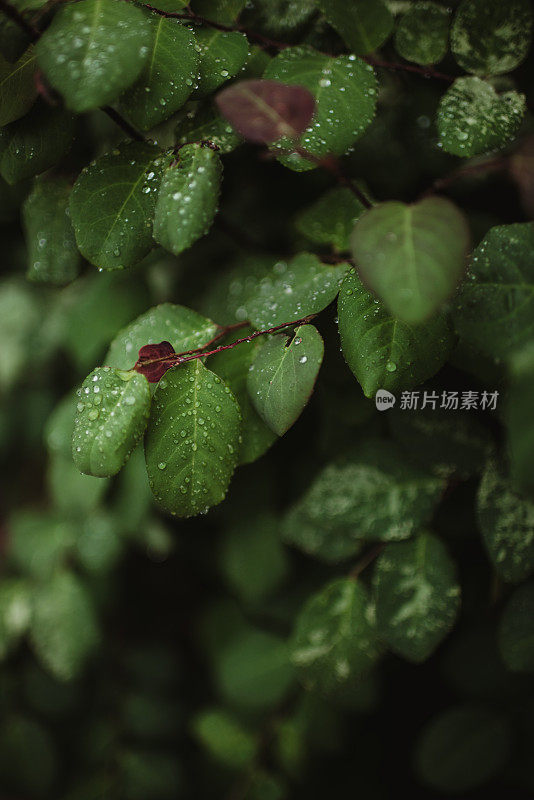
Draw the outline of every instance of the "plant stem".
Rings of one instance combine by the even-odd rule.
[[[431,187],[423,193],[423,197],[431,196],[436,193],[447,189],[459,180],[465,177],[473,176],[481,173],[500,170],[505,168],[509,161],[509,157],[500,155],[491,159],[474,164],[464,166],[454,171],[449,175],[439,179],[435,180]]]
[[[388,62],[369,56],[362,56],[363,60],[370,65],[381,68],[388,69],[395,71],[403,71],[419,75],[426,78],[430,78],[443,81],[449,83],[453,83],[457,78],[440,72],[428,67],[424,67],[408,64]]]
[[[144,142],[148,140],[115,110],[110,106],[103,106],[100,110],[104,113],[131,138],[137,141]]]
[[[349,573],[349,577],[354,580],[357,580],[361,573],[378,557],[385,547],[385,543],[380,543],[367,552]]]

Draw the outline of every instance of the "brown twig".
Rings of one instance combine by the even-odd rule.
[[[477,163],[464,166],[457,169],[447,176],[438,179],[434,181],[430,188],[423,193],[422,197],[430,196],[438,192],[444,191],[461,179],[470,177],[478,174],[505,169],[509,161],[509,156],[500,155],[488,160]]]
[[[357,580],[361,573],[378,557],[385,547],[385,542],[377,545],[367,552],[349,573],[349,577],[354,580]]]

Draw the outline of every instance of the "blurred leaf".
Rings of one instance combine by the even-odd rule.
[[[223,500],[237,462],[240,442],[240,414],[238,404],[226,385],[200,362],[200,358],[168,371],[159,384],[154,397],[153,408],[146,435],[145,446],[147,469],[150,485],[158,503],[168,512],[181,517],[195,516]]]
[[[212,758],[224,765],[233,769],[242,770],[250,766],[255,756],[258,745],[255,737],[239,721],[226,711],[216,708],[203,710],[193,718],[192,729],[196,739],[205,748]]]
[[[459,794],[482,785],[489,781],[501,771],[508,758],[511,744],[511,736],[507,724],[494,712],[483,707],[465,705],[452,707],[432,719],[423,730],[415,751],[415,769],[419,778],[426,786],[447,794]]]
[[[456,80],[443,97],[438,110],[437,123],[441,146],[448,152],[454,155],[468,158],[501,149],[510,143],[518,133],[526,112],[526,100],[524,95],[514,91],[498,95],[491,84],[476,77],[463,77]]]
[[[292,662],[297,669],[301,680],[306,689],[329,695],[359,682],[373,666],[379,657],[379,647],[376,637],[373,611],[366,591],[359,581],[349,578],[340,578],[331,582],[321,591],[311,596],[297,618],[290,646]]]
[[[124,800],[174,800],[182,792],[183,784],[182,769],[174,754],[128,749],[119,754],[119,779],[122,787],[121,794]]]
[[[483,76],[500,74],[513,70],[526,58],[531,42],[533,23],[533,12],[529,0],[507,0],[506,4],[498,0],[463,0],[456,14],[451,31],[451,49],[458,64],[466,70]]]
[[[383,44],[393,30],[394,18],[387,6],[382,0],[317,0],[318,7],[324,14],[327,20],[337,31],[343,39],[351,52],[361,55],[371,53]]]
[[[448,51],[449,29],[451,10],[436,3],[424,1],[413,4],[402,15],[396,28],[395,37],[395,46],[399,54],[405,59],[425,66],[437,63],[445,57]]]
[[[510,368],[510,381],[506,411],[506,419],[508,431],[508,438],[512,462],[512,474],[522,488],[531,490],[534,485],[532,470],[532,454],[534,450],[534,430],[530,399],[534,388],[534,343],[529,343],[512,357]]]
[[[365,289],[355,271],[351,269],[341,286],[338,303],[338,324],[343,354],[350,368],[360,383],[366,396],[373,397],[380,388],[394,393],[411,388],[433,376],[443,365],[452,347],[452,336],[447,318],[441,314],[435,314],[427,323],[412,325],[389,314],[382,303],[370,292]]]
[[[412,662],[418,663],[427,659],[451,629],[458,614],[460,602],[460,587],[457,582],[455,565],[441,541],[432,534],[421,533],[413,541],[388,544],[377,560],[374,572],[374,584],[376,608],[377,630],[392,651]]]
[[[38,62],[52,86],[62,94],[68,107],[79,113],[104,105],[116,99],[120,92],[135,81],[149,56],[150,38],[150,27],[141,10],[130,3],[122,3],[115,0],[83,0],[75,5],[62,6],[54,17],[52,23],[42,35],[36,47]]]
[[[329,245],[338,252],[348,252],[350,248],[350,238],[356,221],[365,209],[350,189],[343,187],[339,187],[331,190],[321,196],[317,201],[300,212],[295,221],[295,228],[306,238],[318,244]]]
[[[60,680],[70,680],[79,674],[87,659],[97,646],[99,639],[99,632],[92,601],[85,587],[73,573],[58,570],[46,584],[42,584],[36,593],[34,609],[31,625],[31,638],[33,646],[42,664]]]
[[[352,250],[359,274],[364,284],[377,294],[391,313],[401,321],[416,325],[431,317],[453,293],[464,271],[470,240],[467,222],[462,212],[448,200],[430,197],[410,206],[394,201],[382,203],[364,214],[357,223],[352,238]]]
[[[4,659],[27,629],[31,620],[32,604],[31,586],[26,580],[19,578],[4,578],[0,583],[0,659]]]
[[[35,54],[31,47],[14,63],[10,63],[0,56],[0,127],[10,123],[25,115],[33,104],[37,96],[37,90],[34,79],[35,69]]]
[[[508,601],[503,611],[499,627],[499,644],[501,655],[508,668],[514,672],[534,672],[534,582],[529,581],[516,589]]]
[[[310,397],[322,362],[324,347],[322,339],[316,328],[311,325],[298,326],[289,339],[284,336],[274,336],[267,340],[259,350],[248,376],[247,385],[252,402],[257,412],[267,424],[277,435],[282,436],[300,416]]]
[[[17,714],[4,718],[0,731],[0,781],[5,792],[9,791],[26,793],[35,798],[44,798],[49,797],[60,766],[58,756],[52,735],[40,724],[28,717]],[[31,770],[27,767],[31,763]]]
[[[282,521],[282,536],[284,541],[311,556],[327,563],[334,563],[345,560],[355,555],[361,550],[362,542],[349,535],[343,526],[337,526],[329,520],[324,521],[310,518],[306,511],[306,497],[304,500],[291,508]]]
[[[67,555],[72,549],[76,539],[76,530],[71,523],[54,514],[25,510],[20,510],[11,516],[9,523],[10,538],[9,543],[9,553],[13,561],[24,574],[48,580],[57,567],[62,565],[66,559]]]

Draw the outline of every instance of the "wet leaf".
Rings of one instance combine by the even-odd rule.
[[[151,396],[148,382],[144,376],[134,372],[123,372],[105,367],[95,369],[84,381],[78,393],[77,414],[75,420],[72,444],[73,460],[80,472],[97,477],[108,477],[114,475],[122,468],[144,432],[149,417]]]
[[[246,36],[241,33],[232,31],[228,32],[207,27],[198,29],[196,36],[200,53],[199,76],[194,97],[203,97],[213,93],[218,87],[237,74],[244,65],[249,55],[249,46]]]
[[[179,146],[192,142],[208,142],[215,146],[220,154],[227,154],[237,148],[242,142],[241,138],[227,121],[219,113],[215,105],[209,101],[199,102],[191,101],[184,108],[181,114],[177,117],[176,136],[176,141]]]
[[[137,361],[134,368],[137,372],[145,376],[150,383],[157,383],[164,374],[173,365],[167,360],[163,361],[160,359],[168,359],[169,356],[175,355],[175,350],[169,342],[164,341],[158,344],[147,344],[140,348]]]
[[[155,210],[154,225],[154,237],[157,242],[176,255],[188,248],[198,239],[209,231],[217,211],[222,172],[222,166],[219,156],[211,149],[198,144],[192,144],[181,147],[178,157],[178,163],[169,167],[163,175]]]
[[[70,211],[78,246],[83,255],[96,266],[103,269],[120,269],[130,266],[143,258],[151,249],[153,245],[151,226],[165,160],[158,148],[150,144],[135,142],[121,145],[118,149],[99,158],[83,170],[73,188],[70,201]]]
[[[237,402],[227,386],[213,373],[202,364],[200,359],[195,359],[168,372],[159,383],[154,396],[152,413],[150,418],[145,441],[146,464],[151,488],[158,502],[166,511],[181,517],[195,516],[223,500],[237,463],[240,443],[240,414]]]
[[[448,51],[449,29],[451,14],[450,9],[433,2],[424,1],[413,4],[401,17],[395,31],[395,46],[399,54],[405,59],[425,66],[437,63],[445,57]]]
[[[437,123],[441,144],[446,151],[454,155],[465,157],[472,157],[503,148],[511,142],[518,133],[526,111],[526,100],[524,95],[514,91],[498,95],[491,84],[476,77],[458,78],[443,97],[438,110]]]
[[[322,362],[324,346],[322,339],[316,328],[310,325],[296,327],[293,335],[289,339],[284,335],[273,336],[262,345],[252,365],[247,381],[248,391],[255,409],[265,422],[277,435],[282,436],[292,425],[301,414],[310,397]]]
[[[460,603],[460,587],[457,582],[455,565],[442,542],[432,534],[422,532],[414,540],[388,544],[377,560],[373,577],[376,608],[377,631],[392,651],[412,662],[419,663],[427,659],[450,631],[458,614]]]
[[[276,141],[284,137],[297,140],[308,127],[315,112],[315,99],[308,90],[300,86],[289,86],[277,81],[267,80],[248,80],[235,83],[218,94],[216,100],[220,112],[244,138],[253,142],[268,144]]]
[[[366,209],[349,188],[340,187],[331,190],[323,195],[314,203],[300,212],[295,221],[295,226],[299,233],[315,243],[332,246],[337,252],[348,252],[350,248],[350,238],[356,221]]]
[[[62,6],[54,17],[51,24],[41,37],[36,46],[38,62],[52,86],[62,94],[68,107],[79,113],[93,109],[111,102],[138,77],[149,55],[151,29],[149,23],[141,10],[130,3],[125,3],[118,0],[82,0],[77,3]]]
[[[395,201],[382,203],[364,214],[356,224],[352,240],[352,249],[361,281],[378,295],[392,315],[409,324],[419,324],[433,315],[454,292],[465,269],[470,240],[468,225],[464,215],[449,201],[439,198],[428,198],[411,206]]]
[[[0,56],[0,127],[13,122],[27,113],[32,106],[37,96],[37,90],[34,78],[36,66],[34,48],[29,48],[15,63],[11,63]]]
[[[69,198],[71,187],[67,181],[58,178],[36,182],[32,191],[25,201],[23,208],[23,216],[26,244],[28,251],[28,265],[27,278],[35,282],[60,286],[71,282],[78,274],[81,260],[77,247],[68,209]]]
[[[329,583],[326,587],[309,598],[297,617],[290,644],[291,659],[305,688],[326,695],[334,695],[352,685],[357,685],[372,668],[380,656],[380,647],[376,635],[373,609],[365,589],[360,582],[349,578],[340,578]]]
[[[394,24],[394,18],[386,3],[381,0],[317,0],[317,4],[329,23],[335,28],[351,51],[358,55],[364,55],[372,52],[382,45],[392,32]]]
[[[135,126],[143,130],[147,130],[169,118],[184,105],[192,91],[197,78],[199,59],[196,47],[196,38],[194,33],[175,19],[152,15],[146,15],[150,30],[149,56],[137,81],[120,97],[119,109]]]
[[[446,317],[438,313],[429,321],[416,326],[402,321],[389,314],[382,303],[364,287],[355,272],[351,270],[344,280],[340,290],[338,305],[338,324],[343,354],[350,368],[360,383],[366,397],[373,397],[380,388],[394,393],[412,388],[433,376],[444,364],[450,352],[453,342],[451,329]]]

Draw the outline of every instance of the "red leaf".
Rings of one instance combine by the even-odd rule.
[[[158,344],[147,344],[140,348],[138,356],[138,360],[133,369],[145,376],[150,383],[154,383],[158,382],[168,369],[178,362],[169,360],[165,361],[159,360],[176,354],[173,347],[168,341],[164,341]]]
[[[236,83],[220,92],[215,99],[221,113],[244,138],[254,142],[268,144],[283,138],[298,139],[309,125],[315,111],[315,98],[304,86],[288,85],[274,80],[247,80]]]

